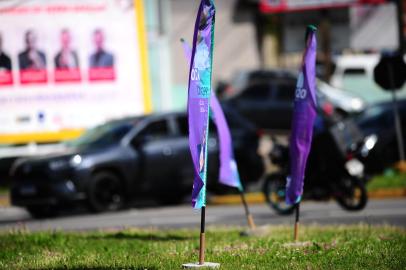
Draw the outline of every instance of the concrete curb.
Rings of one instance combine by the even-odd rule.
[[[8,195],[0,195],[0,208],[2,207],[6,207],[10,206],[9,197]]]
[[[406,188],[395,188],[393,189],[381,189],[368,192],[369,199],[379,199],[402,198],[406,198]],[[220,196],[213,196],[209,197],[208,202],[209,204],[216,205],[233,204],[237,204],[241,203],[241,199],[240,195],[222,195]],[[265,202],[265,198],[263,194],[259,192],[254,193],[250,193],[246,194],[246,198],[248,203],[253,204],[260,204]]]
[[[406,188],[393,188],[391,189],[381,189],[373,191],[368,192],[369,199],[370,198],[378,199],[393,198],[399,198],[406,197]]]

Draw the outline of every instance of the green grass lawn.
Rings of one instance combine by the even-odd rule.
[[[4,195],[8,195],[9,191],[9,189],[5,187],[0,187],[0,196],[2,195],[6,196]]]
[[[368,191],[372,191],[380,189],[402,188],[406,188],[406,174],[404,173],[397,173],[393,170],[388,170],[382,175],[376,176],[368,183],[367,187]]]
[[[263,236],[240,236],[241,228],[210,228],[207,232],[207,260],[221,263],[221,269],[237,270],[242,269],[406,269],[406,230],[392,227],[360,226],[341,226],[329,227],[309,226],[301,228],[301,241],[310,241],[308,246],[297,247],[285,246],[292,240],[292,227],[269,227]],[[198,250],[198,231],[186,230],[171,230],[165,231],[130,229],[118,232],[80,232],[76,233],[54,232],[31,233],[18,231],[0,234],[0,269],[143,269],[180,269],[182,263],[197,261]]]

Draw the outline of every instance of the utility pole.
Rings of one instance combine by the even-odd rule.
[[[403,10],[403,0],[396,0],[397,15],[398,31],[398,35],[399,45],[398,50],[401,55],[403,55],[405,52],[405,48],[404,29]]]

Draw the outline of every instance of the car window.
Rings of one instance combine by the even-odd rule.
[[[104,145],[109,145],[115,143],[119,141],[130,131],[134,124],[130,122],[108,122],[108,123],[101,125],[95,127],[84,132],[79,138],[65,142],[66,145],[76,147],[86,147]]]
[[[176,118],[176,120],[178,128],[179,134],[182,136],[188,136],[189,131],[188,130],[188,120],[186,115],[182,116],[180,116]]]
[[[181,116],[176,119],[180,135],[183,136],[188,136],[189,132],[188,127],[188,121],[187,116]],[[217,129],[212,119],[210,119],[209,124],[209,131],[210,135],[212,135],[216,136],[217,134]]]
[[[344,76],[353,75],[365,75],[366,73],[365,69],[363,68],[348,68],[344,70]]]
[[[241,98],[253,100],[259,100],[268,99],[269,97],[270,89],[270,85],[268,84],[255,84],[246,88],[242,94],[241,93]]]
[[[279,84],[277,87],[277,91],[276,98],[277,100],[286,101],[292,101],[294,100],[294,96],[295,88],[296,88],[295,83],[291,84],[287,84],[287,83],[285,84]]]
[[[169,135],[169,130],[168,123],[165,118],[165,120],[160,120],[149,123],[139,134],[138,132],[137,138],[141,138],[149,140],[153,140],[162,138]]]
[[[217,137],[217,128],[213,120],[211,118],[209,121],[209,135],[212,136]]]

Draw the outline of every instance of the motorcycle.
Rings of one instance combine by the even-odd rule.
[[[364,166],[363,161],[375,145],[377,141],[377,135],[371,135],[364,138],[362,134],[354,122],[350,120],[340,120],[330,126],[314,132],[313,140],[307,163],[305,174],[304,185],[303,199],[310,199],[320,201],[324,201],[334,198],[341,207],[347,210],[353,211],[362,209],[366,206],[368,199],[367,191],[365,186],[368,178],[364,173]],[[271,162],[278,167],[278,171],[270,174],[266,177],[263,188],[263,192],[269,206],[279,214],[285,215],[293,213],[294,206],[285,204],[285,196],[286,180],[289,174],[289,147],[283,144],[274,137],[270,138],[273,146],[269,154]]]

